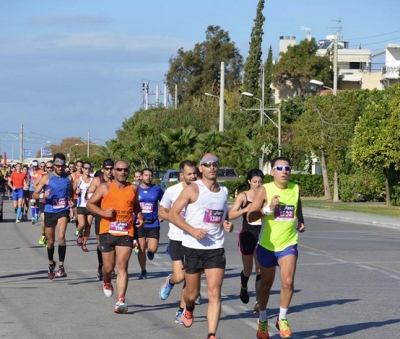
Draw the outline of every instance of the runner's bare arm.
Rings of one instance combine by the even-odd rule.
[[[165,206],[160,205],[159,207],[158,216],[159,218],[164,220],[168,220],[169,214],[170,209],[163,207]]]
[[[94,192],[92,196],[87,203],[86,207],[90,212],[106,217],[103,210],[99,207],[98,208],[97,203],[104,197],[105,197],[109,190],[109,183],[101,183]]]
[[[136,222],[136,227],[142,227],[144,224],[144,218],[141,209],[139,201],[139,190],[137,185],[135,184],[132,185],[133,190],[135,193],[135,200],[133,203],[133,210],[136,216],[137,221]]]
[[[267,201],[267,196],[266,191],[264,187],[260,187],[257,191],[255,195],[247,213],[247,221],[249,222],[253,222],[262,218],[264,215],[261,210],[266,203]]]
[[[230,220],[233,220],[238,218],[242,215],[247,212],[249,208],[248,207],[244,208],[241,208],[245,202],[246,198],[246,196],[244,192],[241,192],[235,199],[233,204],[228,214]]]
[[[181,211],[189,204],[194,202],[198,199],[199,191],[198,185],[192,184],[185,187],[171,208],[169,212],[168,219],[175,225],[179,228],[185,231],[197,239],[203,239],[207,233],[207,230],[203,228],[195,228],[188,224],[185,220],[181,215]]]
[[[32,198],[35,199],[39,199],[40,197],[40,193],[44,187],[44,186],[48,184],[49,179],[47,175],[46,176],[42,176],[35,186],[35,189],[32,195]]]

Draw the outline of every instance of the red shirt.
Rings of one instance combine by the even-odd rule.
[[[10,176],[10,178],[14,187],[17,189],[25,187],[24,186],[24,181],[26,178],[26,174],[22,172],[13,172]]]

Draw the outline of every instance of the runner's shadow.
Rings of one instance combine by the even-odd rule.
[[[390,319],[383,321],[379,322],[375,321],[375,322],[354,323],[347,325],[338,326],[330,328],[318,330],[312,330],[308,331],[296,332],[296,335],[302,338],[332,338],[341,337],[345,335],[351,335],[357,332],[369,329],[370,328],[377,328],[393,324],[400,323],[400,319]]]
[[[310,309],[320,308],[324,307],[328,307],[334,305],[343,305],[347,303],[350,303],[359,301],[362,299],[334,299],[332,300],[326,300],[318,302],[314,302],[310,303],[291,306],[291,308],[290,313],[301,312]],[[279,313],[279,309],[277,309],[276,312]]]

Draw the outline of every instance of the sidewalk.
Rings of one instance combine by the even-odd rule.
[[[391,217],[380,215],[369,214],[358,212],[345,211],[337,210],[330,210],[315,208],[303,207],[303,213],[305,217],[310,217],[333,220],[339,220],[343,222],[358,223],[360,224],[373,225],[381,227],[395,228],[400,229],[400,218]]]

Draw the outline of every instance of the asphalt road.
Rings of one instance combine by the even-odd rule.
[[[45,249],[37,244],[40,233],[39,225],[32,226],[30,222],[15,224],[11,203],[5,202],[5,220],[0,223],[0,338],[98,338],[131,337],[138,339],[157,338],[182,338],[205,339],[207,335],[205,314],[207,305],[205,284],[202,280],[202,304],[195,308],[195,324],[189,330],[173,322],[180,294],[180,287],[176,286],[167,301],[160,301],[157,291],[170,271],[169,257],[164,254],[167,243],[167,224],[163,228],[159,251],[154,260],[148,263],[148,280],[137,280],[139,268],[136,256],[132,255],[129,270],[130,279],[127,296],[129,312],[123,315],[113,314],[115,299],[105,297],[102,291],[102,284],[95,279],[97,267],[96,244],[94,237],[89,242],[89,253],[84,253],[75,245],[74,226],[70,224],[67,234],[68,245],[65,266],[69,277],[49,281],[47,277],[47,255]],[[295,291],[288,317],[295,338],[379,338],[387,336],[396,337],[400,324],[398,312],[400,283],[400,229],[389,228],[343,221],[308,217],[306,221],[308,231],[300,236],[298,269],[296,274]],[[249,304],[243,305],[238,298],[241,262],[237,249],[237,233],[240,223],[235,223],[235,233],[226,235],[227,270],[222,291],[223,299],[221,320],[217,335],[223,339],[255,338],[256,328],[256,318],[252,312],[254,297],[254,277],[250,279],[251,298]],[[273,324],[279,309],[279,294],[280,282],[277,274],[268,309],[271,338],[280,338]]]

